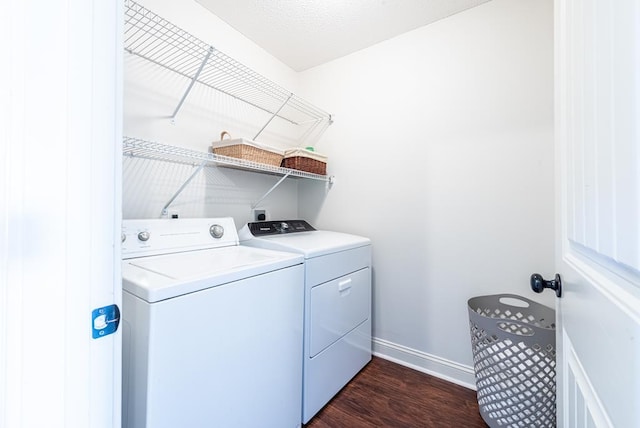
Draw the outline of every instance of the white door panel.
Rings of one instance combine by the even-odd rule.
[[[567,403],[565,412],[566,422],[560,422],[558,426],[569,426],[593,428],[600,427],[613,428],[612,422],[608,418],[600,401],[597,396],[593,395],[594,388],[591,384],[585,370],[582,366],[571,346],[568,336],[565,334],[562,339],[569,351],[562,356],[566,365],[562,368],[564,375],[563,383],[570,386],[565,392],[566,396],[563,401]]]
[[[640,408],[634,403],[640,396],[640,348],[636,340],[640,337],[640,320],[638,316],[640,301],[635,293],[628,293],[619,284],[627,281],[612,275],[603,275],[601,266],[594,267],[591,259],[568,253],[564,259],[563,296],[558,305],[562,315],[562,344],[560,372],[564,374],[564,379],[557,378],[559,382],[564,381],[561,389],[566,405],[580,407],[575,400],[580,399],[586,412],[592,414],[595,421],[612,421],[609,425],[595,425],[617,427],[636,426],[640,418]],[[572,418],[580,415],[581,411],[575,414],[569,413],[565,415],[565,426],[588,426],[579,424],[573,425]],[[569,383],[569,372],[575,377],[576,384]]]
[[[640,55],[640,8],[636,0],[556,0],[556,114],[558,215],[557,220],[557,268],[563,277],[563,297],[558,300],[558,425],[569,427],[623,427],[640,426],[640,411],[635,403],[640,402],[640,251],[639,221],[640,217],[640,147],[639,133],[640,67],[637,59]]]
[[[5,59],[0,75],[0,317],[0,427],[106,428],[120,426],[120,333],[93,340],[91,318],[93,308],[121,303],[120,266],[121,158],[121,45],[122,2],[95,0],[8,0],[2,4],[0,41]]]

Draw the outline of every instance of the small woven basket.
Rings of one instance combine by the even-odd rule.
[[[232,139],[224,140],[225,135],[231,137],[225,130],[221,135],[220,141],[213,143],[212,150],[215,154],[249,161],[264,164],[275,166],[280,166],[283,159],[283,154],[273,150],[269,150],[263,147],[259,147],[251,141],[243,139]]]
[[[321,175],[326,175],[326,157],[317,153],[308,151],[301,149],[294,149],[292,150],[285,151],[284,159],[282,161],[282,167],[308,172]]]
[[[321,162],[314,159],[299,156],[292,157],[283,159],[282,164],[283,167],[312,173],[322,175],[326,175],[326,163]]]

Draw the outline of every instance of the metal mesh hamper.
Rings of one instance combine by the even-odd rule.
[[[556,385],[555,310],[520,296],[508,294],[495,295],[474,297],[468,300],[470,328],[478,400],[481,416],[490,427],[556,427]]]

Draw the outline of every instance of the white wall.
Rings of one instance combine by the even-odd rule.
[[[303,95],[336,115],[317,150],[329,154],[329,171],[338,181],[322,200],[316,199],[317,183],[300,184],[300,215],[319,227],[363,234],[373,239],[374,323],[375,349],[383,354],[467,384],[473,383],[466,302],[471,296],[508,292],[535,298],[529,287],[529,275],[536,271],[550,277],[553,273],[553,8],[552,0],[496,0],[300,74]],[[540,298],[552,307],[551,293]]]
[[[172,123],[170,118],[190,81],[132,54],[124,54],[124,135],[206,152],[213,141],[219,140],[221,131],[229,131],[234,138],[252,138],[269,119],[269,115],[196,84]],[[194,1],[144,0],[139,3],[153,12],[289,90],[297,91],[298,75]],[[280,177],[222,168],[205,168],[186,188],[169,208],[183,217],[233,216],[238,226],[253,220],[251,208],[277,181]],[[124,157],[123,218],[158,218],[163,207],[194,170],[192,166]],[[286,180],[258,206],[266,209],[271,218],[297,218],[297,183],[293,180]],[[282,148],[294,145],[295,132],[274,121],[257,141]]]

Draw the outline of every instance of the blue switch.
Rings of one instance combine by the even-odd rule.
[[[106,336],[115,332],[118,328],[120,320],[120,310],[116,304],[111,305],[92,310],[92,336],[94,339]]]

